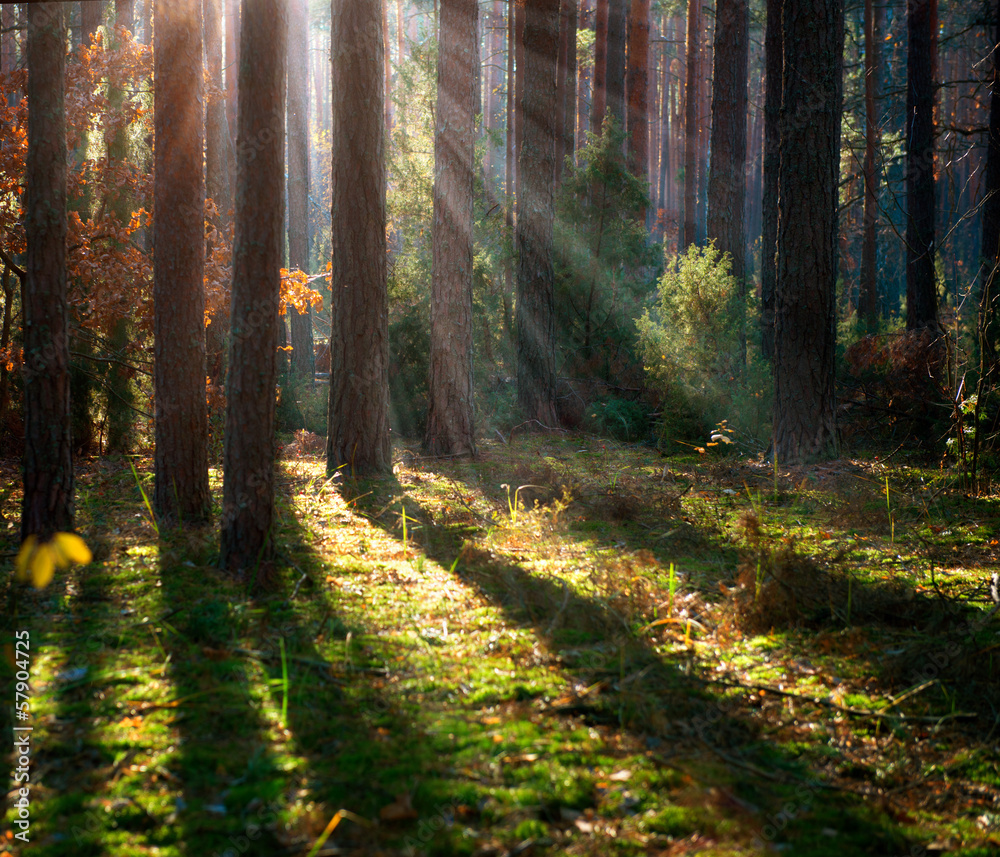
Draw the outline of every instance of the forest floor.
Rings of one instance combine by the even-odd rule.
[[[278,561],[265,569],[269,589],[250,597],[242,583],[216,571],[217,528],[156,532],[139,487],[151,494],[151,460],[96,459],[79,465],[77,527],[94,551],[94,563],[62,572],[41,592],[10,582],[19,506],[17,462],[0,463],[0,513],[3,751],[7,806],[0,850],[40,855],[480,855],[742,855],[784,852],[798,856],[996,854],[1000,848],[1000,621],[989,589],[1000,564],[1000,496],[969,497],[946,469],[848,460],[789,470],[735,455],[661,457],[656,451],[584,435],[551,433],[484,443],[476,461],[427,460],[397,445],[393,477],[359,483],[326,479],[322,457],[287,448],[279,466]],[[11,751],[15,631],[30,638],[30,848],[14,838],[17,760]]]

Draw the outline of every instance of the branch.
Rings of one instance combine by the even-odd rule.
[[[0,259],[16,273],[23,283],[26,276],[26,271],[15,263],[11,256],[0,246]]]

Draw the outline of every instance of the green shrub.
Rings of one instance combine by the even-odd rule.
[[[649,408],[640,402],[628,400],[614,396],[609,396],[593,403],[588,407],[583,423],[584,429],[627,442],[643,441],[648,435],[650,429]]]

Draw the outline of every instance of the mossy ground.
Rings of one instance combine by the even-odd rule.
[[[857,855],[990,854],[1000,846],[998,735],[1000,620],[991,614],[990,577],[1000,567],[997,496],[966,497],[943,471],[847,461],[790,470],[740,458],[674,457],[585,435],[551,434],[484,443],[477,461],[432,461],[398,445],[393,476],[360,484],[327,479],[320,457],[287,458],[279,463],[277,554],[266,591],[253,594],[216,570],[217,530],[154,531],[128,462],[108,458],[80,464],[77,526],[96,556],[37,592],[11,582],[19,493],[7,492],[0,507],[4,720],[7,814],[0,848],[16,852],[12,742],[15,631],[29,631],[31,687],[31,845],[23,852],[41,855],[555,855]],[[340,809],[350,811],[318,849],[321,835]],[[17,485],[17,463],[1,464],[4,484]],[[140,462],[140,477],[148,493],[150,461]]]

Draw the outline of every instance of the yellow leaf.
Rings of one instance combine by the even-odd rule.
[[[51,545],[47,543],[38,546],[38,548],[34,553],[30,562],[31,581],[33,586],[37,589],[45,588],[51,581],[54,574],[55,566],[54,552]]]
[[[53,543],[57,556],[56,561],[61,568],[66,568],[72,563],[86,564],[92,561],[92,553],[84,541],[78,534],[62,532],[54,534]]]
[[[20,581],[27,579],[27,571],[29,563],[37,543],[37,538],[34,534],[30,534],[23,542],[15,561],[16,569],[16,578]]]

